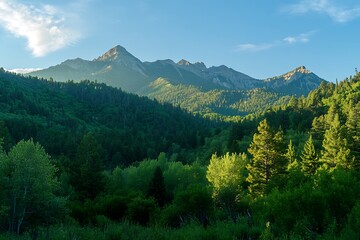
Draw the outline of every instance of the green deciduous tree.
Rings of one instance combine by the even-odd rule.
[[[240,200],[240,197],[243,192],[243,185],[246,179],[246,167],[248,160],[246,154],[231,154],[227,153],[226,155],[219,157],[214,153],[211,158],[210,163],[207,169],[207,173],[206,177],[211,184],[213,188],[213,197],[217,203],[219,203],[235,221],[235,211],[236,202]]]
[[[152,198],[144,198],[140,196],[133,199],[132,199],[128,206],[127,214],[130,220],[130,221],[146,226],[144,225],[150,224],[149,223],[153,217],[156,211],[157,207],[155,200]]]
[[[36,224],[38,221],[50,223],[56,215],[55,213],[63,207],[64,202],[61,198],[55,197],[54,192],[58,184],[55,175],[56,168],[51,164],[49,155],[45,151],[38,143],[34,143],[32,140],[26,141],[22,140],[15,146],[11,149],[8,155],[2,154],[1,165],[3,190],[6,194],[2,196],[1,209],[6,210],[2,215],[7,217],[8,227],[8,231],[20,233],[24,224]]]
[[[245,180],[245,175],[244,171],[248,162],[246,154],[234,154],[236,153],[231,154],[227,153],[226,155],[219,157],[216,153],[211,156],[210,164],[207,169],[207,173],[206,177],[213,187],[215,196],[218,195],[220,190],[224,188],[228,188],[233,189],[233,192],[240,193],[241,189],[241,185]]]
[[[183,220],[187,219],[189,220],[195,217],[202,225],[207,226],[209,223],[209,218],[213,208],[213,204],[211,196],[211,193],[207,187],[199,184],[193,184],[188,186],[186,190],[178,192],[175,197],[174,204],[179,208],[180,216]]]
[[[261,121],[258,127],[258,132],[254,134],[252,142],[248,150],[253,157],[250,162],[247,166],[249,173],[247,180],[250,183],[249,190],[253,195],[263,195],[265,192],[265,188],[267,184],[268,184],[272,177],[279,175],[285,172],[286,164],[286,159],[284,156],[284,149],[285,151],[283,135],[282,131],[275,132],[273,129],[270,128],[266,120]]]

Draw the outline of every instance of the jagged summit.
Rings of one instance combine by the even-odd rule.
[[[188,66],[192,64],[188,61],[184,59],[181,59],[178,63],[178,65],[183,65]]]
[[[305,68],[307,67],[303,66],[300,66],[296,68],[293,70],[299,72],[304,73],[310,73],[310,71]]]
[[[199,70],[203,71],[207,69],[206,65],[202,62],[197,62],[193,63],[193,64],[188,61],[184,59],[181,59],[177,64],[182,67],[192,67],[198,70]]]
[[[285,80],[286,81],[291,80],[294,75],[297,74],[309,74],[313,72],[309,70],[304,66],[300,66],[282,75],[273,77],[271,78],[266,79],[265,81],[269,81],[276,80],[281,78]]]
[[[148,89],[150,83],[159,78],[167,79],[170,83],[175,85],[180,84],[193,86],[208,90],[220,89],[223,90],[248,90],[258,88],[267,88],[277,91],[300,95],[305,95],[311,90],[317,87],[323,80],[303,66],[300,66],[287,73],[272,78],[262,79],[256,79],[244,74],[224,65],[208,67],[202,62],[196,62],[192,63],[186,59],[182,59],[177,63],[169,59],[150,62],[143,62],[127,51],[124,47],[117,45],[106,52],[99,57],[91,61],[79,59],[68,60],[58,65],[29,74],[35,76],[46,78],[52,78],[58,81],[66,81],[69,79],[80,81],[84,79],[95,80],[100,81],[112,86],[122,88],[123,90],[135,93],[142,93],[144,89]]]
[[[123,47],[119,45],[117,45],[109,50],[101,56],[94,60],[96,62],[104,62],[110,64],[116,63],[117,64],[124,66],[137,72],[141,74],[142,75],[146,76],[144,67],[142,62],[137,58],[130,53]],[[108,66],[109,69],[113,68],[110,66]]]
[[[130,53],[123,47],[119,45],[117,45],[109,50],[105,53],[96,59],[98,61],[110,61],[121,62],[125,62],[129,59],[133,59],[139,62],[141,61],[138,59]]]
[[[282,77],[286,80],[290,80],[292,76],[296,73],[307,74],[311,73],[311,71],[306,69],[306,67],[304,66],[300,66],[291,71],[287,73],[282,75]]]

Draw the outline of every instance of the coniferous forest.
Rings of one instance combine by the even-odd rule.
[[[226,121],[210,119],[169,104],[131,94],[95,81],[59,82],[14,74],[0,68],[0,239],[220,239],[360,239],[360,76],[358,72],[353,76],[336,83],[323,82],[306,96],[293,97],[262,112],[248,110],[257,113]]]

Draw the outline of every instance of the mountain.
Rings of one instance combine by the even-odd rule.
[[[45,78],[52,78],[57,81],[64,81],[71,80],[78,81],[86,79],[99,81],[115,87],[119,87],[126,91],[137,93],[147,87],[150,83],[159,78],[164,78],[173,84],[181,84],[197,86],[209,90],[217,89],[234,90],[245,90],[264,87],[273,89],[280,92],[286,90],[298,95],[304,94],[317,87],[320,83],[323,80],[309,71],[303,66],[283,75],[263,80],[256,79],[223,65],[219,66],[208,67],[202,62],[191,63],[183,59],[176,63],[171,60],[160,60],[153,62],[142,62],[130,53],[123,47],[118,45],[92,61],[84,60],[79,58],[65,61],[58,65],[45,69],[30,73],[30,75]]]
[[[307,70],[305,66],[301,66],[289,72],[282,75],[267,79],[264,81],[269,88],[275,89],[280,92],[286,93],[292,95],[306,95],[312,90],[316,89],[320,84],[323,80],[309,70]]]
[[[85,60],[78,58],[70,60],[67,60],[58,65],[38,71],[30,73],[30,75],[48,79],[53,78],[54,80],[63,82],[69,80],[73,80],[77,82],[84,80],[96,80],[104,83],[110,86],[122,88],[124,90],[130,92],[135,92],[139,89],[148,84],[149,78],[145,73],[144,67],[141,61],[132,55],[120,46],[116,46],[101,56],[91,61]]]
[[[257,79],[223,65],[208,67],[202,62],[191,63],[184,59],[176,63],[169,59],[150,62],[143,62],[134,56],[121,46],[117,46],[91,61],[78,58],[65,61],[58,65],[30,73],[29,75],[47,79],[52,78],[57,81],[73,80],[77,82],[85,79],[90,80],[96,80],[107,85],[120,88],[125,91],[146,96],[183,107],[193,112],[206,113],[211,113],[237,115],[242,115],[255,112],[260,110],[264,110],[284,96],[289,95],[306,95],[324,80],[302,66],[297,68],[285,74],[263,80]],[[254,96],[262,98],[255,102]],[[260,96],[254,92],[264,94]],[[264,103],[263,99],[270,100]],[[211,101],[205,99],[212,99]]]

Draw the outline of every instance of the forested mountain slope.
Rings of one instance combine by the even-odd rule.
[[[104,155],[109,165],[127,165],[133,162],[142,160],[146,157],[154,157],[163,151],[167,152],[175,148],[195,148],[209,132],[210,122],[193,116],[181,110],[168,104],[162,104],[144,97],[139,97],[108,86],[104,84],[85,81],[78,83],[71,82],[61,83],[40,80],[30,77],[26,78],[0,70],[0,120],[3,128],[8,129],[5,138],[6,149],[20,140],[32,138],[41,143],[50,154],[71,156],[83,135],[90,131],[96,133],[101,144],[105,150]]]
[[[273,106],[281,105],[287,103],[291,97],[287,95],[281,94],[267,89],[259,88],[248,90],[207,90],[190,85],[179,84],[175,85],[163,78],[159,78],[150,84],[148,88],[138,93],[147,96],[152,99],[156,99],[161,102],[167,102],[180,107],[194,113],[210,118],[235,119],[239,116],[245,116],[252,113],[259,113]]]

